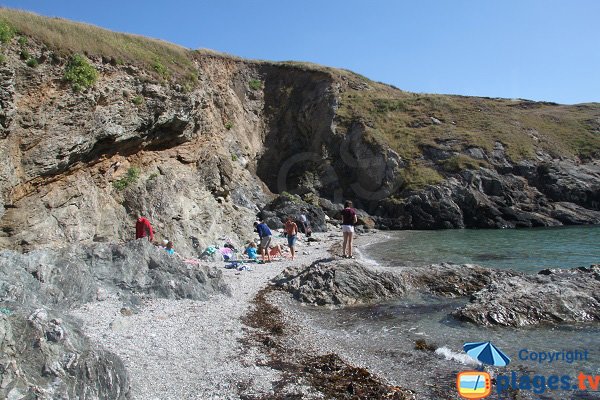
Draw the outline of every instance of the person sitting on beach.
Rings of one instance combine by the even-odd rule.
[[[285,231],[288,243],[289,248],[291,253],[291,260],[294,260],[295,252],[294,248],[297,238],[298,231],[298,227],[296,223],[294,223],[291,216],[288,216],[285,225]]]
[[[244,254],[246,254],[250,260],[255,260],[257,259],[257,247],[256,243],[252,242],[251,241],[245,249]]]
[[[272,257],[274,258],[277,257],[283,257],[283,254],[282,249],[280,244],[275,244],[269,248],[268,254]]]
[[[271,259],[268,249],[271,242],[272,234],[267,224],[261,221],[262,222],[255,222],[254,225],[258,234],[260,238],[260,250],[263,262],[265,262],[265,256],[270,263]]]
[[[167,241],[167,243],[165,247],[164,248],[168,254],[172,255],[175,254],[174,248],[173,247],[174,245],[172,241]]]

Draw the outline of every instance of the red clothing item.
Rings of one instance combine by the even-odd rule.
[[[356,221],[356,211],[352,208],[345,208],[342,212],[342,225],[355,225]]]
[[[136,225],[136,239],[142,238],[148,236],[149,236],[150,241],[154,241],[154,235],[152,227],[149,220],[143,217],[141,217],[137,220]]]

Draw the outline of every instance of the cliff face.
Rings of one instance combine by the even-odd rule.
[[[337,203],[348,197],[373,215],[381,228],[502,227],[600,223],[600,168],[597,158],[600,147],[600,105],[569,106],[517,101],[409,94],[348,72],[298,63],[274,63],[247,61],[205,52],[187,52],[191,85],[157,74],[159,63],[151,69],[90,51],[87,58],[99,75],[93,87],[77,92],[63,79],[70,54],[45,43],[43,38],[20,34],[2,44],[0,108],[0,247],[26,249],[69,242],[122,241],[132,238],[136,212],[150,217],[159,237],[174,240],[179,251],[192,254],[226,236],[242,241],[249,237],[255,213],[277,193],[292,191],[315,203],[321,196]]]
[[[66,59],[57,57],[33,70],[18,59],[18,51],[9,49],[7,62],[0,71],[4,90],[2,112],[5,116],[0,149],[3,161],[1,174],[3,247],[24,247],[79,241],[127,240],[133,236],[134,214],[139,211],[151,219],[160,237],[174,239],[180,248],[191,245],[190,236],[197,236],[203,245],[214,242],[219,236],[246,232],[252,221],[256,205],[266,198],[261,183],[251,171],[264,140],[263,94],[247,88],[247,81],[260,73],[253,66],[221,58],[199,58],[196,62],[200,82],[195,90],[185,93],[180,87],[158,84],[142,70],[129,66],[112,66],[99,60],[91,60],[101,77],[92,89],[76,93],[61,79]],[[42,46],[29,42],[30,53],[43,52]],[[220,231],[220,224],[230,227],[227,232]]]

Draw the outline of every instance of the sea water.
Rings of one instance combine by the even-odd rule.
[[[571,385],[576,384],[579,372],[600,376],[600,327],[599,323],[518,328],[496,327],[487,328],[455,320],[450,313],[468,302],[467,298],[450,299],[415,293],[410,297],[375,305],[352,307],[336,310],[326,310],[314,307],[302,307],[300,311],[324,337],[333,338],[342,353],[353,356],[355,362],[363,362],[393,383],[415,390],[419,399],[440,399],[457,398],[455,383],[457,373],[477,368],[477,363],[463,352],[462,347],[465,342],[491,341],[511,358],[510,371],[516,371],[517,376],[571,376]],[[512,268],[533,274],[541,268],[586,266],[600,262],[600,226],[518,230],[472,230],[391,232],[388,241],[376,243],[362,248],[361,254],[387,266],[425,265],[440,262],[473,263],[489,267]],[[545,390],[543,394],[523,391],[521,399],[599,399],[600,393]],[[572,351],[587,352],[587,360],[543,362],[519,359],[532,353],[559,353]],[[417,340],[422,340],[436,348],[436,352],[415,350]],[[509,369],[495,368],[493,374],[508,374]],[[499,398],[495,392],[491,398]]]
[[[378,262],[387,265],[419,266],[442,262],[479,264],[483,266],[497,268],[510,268],[524,272],[536,272],[544,268],[560,267],[565,268],[600,264],[600,226],[585,226],[521,229],[471,230],[402,231],[388,232],[389,240],[372,244],[364,249],[367,255]]]

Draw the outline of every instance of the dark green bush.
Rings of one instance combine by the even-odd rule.
[[[27,38],[23,36],[22,36],[18,38],[18,44],[22,46],[26,45],[28,42]]]
[[[224,125],[224,127],[228,130],[230,130],[233,126],[234,125],[230,122],[226,122]]]
[[[98,73],[85,57],[75,53],[70,59],[65,72],[64,79],[70,83],[75,91],[81,91],[92,86],[96,81],[98,77]]]
[[[38,60],[34,58],[29,58],[26,63],[28,67],[34,68],[38,66],[39,64]]]
[[[30,53],[26,50],[21,50],[20,54],[20,58],[23,60],[27,60],[31,58],[31,57]]]
[[[136,95],[132,100],[132,103],[136,105],[140,105],[144,102],[144,98],[140,95]]]

